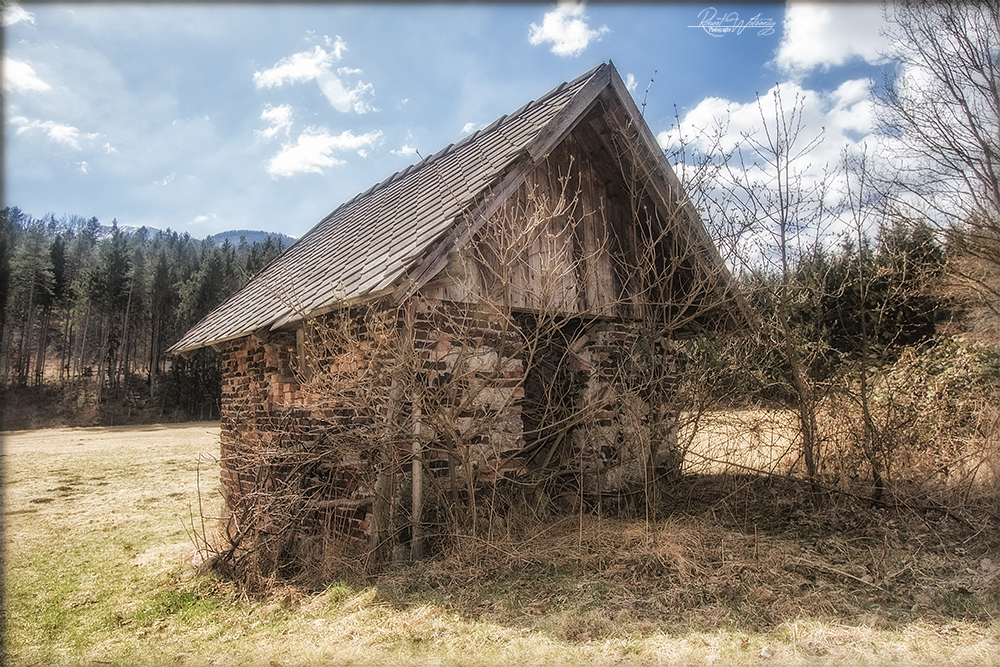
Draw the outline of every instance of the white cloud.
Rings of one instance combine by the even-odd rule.
[[[634,93],[637,87],[637,83],[633,74],[632,73],[628,73],[625,78],[624,82],[628,91]]]
[[[869,81],[865,79],[844,81],[836,90],[827,93],[803,88],[799,83],[789,82],[781,84],[760,95],[760,101],[741,103],[715,97],[705,99],[681,118],[685,143],[697,151],[729,152],[735,149],[748,136],[762,143],[767,142],[763,130],[764,122],[773,127],[777,112],[789,119],[794,105],[801,109],[800,122],[801,130],[792,151],[800,150],[813,141],[822,140],[798,165],[802,172],[802,188],[809,189],[825,179],[829,188],[825,202],[832,207],[843,193],[843,180],[840,174],[827,175],[835,171],[845,148],[856,151],[867,145],[870,150],[878,150],[885,142],[875,134],[872,104],[868,96]],[[774,165],[750,164],[758,159],[751,150],[743,152],[748,161],[747,172],[765,182],[775,182]],[[657,135],[659,145],[668,151],[679,146],[682,134],[674,127]],[[725,133],[718,145],[713,145],[714,129],[724,127]],[[775,92],[780,92],[780,111],[776,106]]]
[[[12,124],[20,125],[15,133],[19,135],[36,130],[40,130],[51,140],[78,150],[81,148],[79,141],[80,133],[78,128],[53,121],[28,121],[24,116],[11,119]],[[85,138],[93,138],[94,135],[88,134]]]
[[[378,110],[367,100],[374,98],[374,87],[370,84],[360,82],[352,89],[348,90],[337,76],[328,70],[316,78],[321,90],[333,107],[340,112],[346,112],[352,110],[360,114]]]
[[[118,153],[118,149],[110,144],[106,142],[102,147],[106,154],[113,154]]]
[[[373,144],[382,134],[380,130],[359,135],[346,130],[339,135],[332,135],[327,132],[310,128],[301,134],[294,144],[285,144],[280,152],[269,163],[267,171],[274,176],[291,176],[297,173],[313,172],[322,173],[323,168],[343,164],[345,161],[333,156],[336,151],[357,150]]]
[[[317,45],[312,52],[301,52],[285,58],[272,68],[261,72],[254,72],[253,79],[257,88],[267,88],[280,86],[286,82],[296,82],[313,80],[329,70],[335,58],[335,53],[329,53]]]
[[[79,170],[80,168],[81,173],[85,174],[88,173],[89,169],[89,165],[86,161],[82,161],[78,163]]]
[[[284,131],[285,135],[288,136],[293,123],[291,119],[292,109],[290,105],[281,105],[274,107],[267,104],[261,114],[260,118],[271,125],[266,129],[259,131],[255,131],[255,135],[267,141],[272,139],[280,132]]]
[[[857,135],[867,135],[873,131],[873,116],[874,112],[873,103],[869,95],[870,83],[867,79],[847,80],[828,96],[830,109],[827,124],[836,131],[845,132],[851,132]]]
[[[795,98],[801,99],[803,135],[816,136],[825,129],[825,143],[834,146],[828,156],[835,156],[844,144],[857,143],[873,135],[874,128],[871,103],[868,97],[869,80],[865,79],[844,81],[834,92],[826,93],[802,88],[801,84],[786,82],[760,95],[760,108],[757,101],[740,103],[716,97],[707,98],[685,114],[681,121],[682,126],[694,130],[709,130],[721,122],[727,124],[728,130],[720,148],[724,150],[732,150],[745,134],[757,134],[763,127],[762,115],[772,123],[775,116],[775,91],[780,92],[784,114],[790,113]],[[674,146],[680,141],[677,127],[660,133],[656,138],[664,149]],[[696,147],[707,148],[707,144],[700,147],[696,132],[687,136],[688,141],[693,141]]]
[[[415,147],[408,144],[404,144],[401,148],[397,149],[390,150],[390,153],[401,156],[411,156],[416,154],[417,150]]]
[[[879,54],[887,49],[888,43],[885,37],[879,34],[884,25],[880,3],[850,3],[830,4],[807,2],[802,3],[792,2],[787,5],[784,21],[783,37],[778,47],[774,62],[784,72],[800,76],[816,68],[825,68],[842,65],[854,58],[860,58],[871,64],[880,64],[887,61]]]
[[[379,110],[370,103],[374,98],[374,88],[372,84],[359,81],[351,88],[346,87],[340,77],[353,76],[362,73],[361,69],[342,67],[333,72],[333,64],[341,59],[343,52],[348,49],[338,36],[332,45],[333,51],[329,52],[317,45],[310,51],[301,52],[285,58],[269,70],[254,72],[253,79],[257,88],[265,88],[278,87],[287,82],[303,82],[315,80],[323,94],[335,109],[344,113],[352,110],[360,114]],[[331,46],[329,37],[325,37],[327,46]]]
[[[341,40],[339,36],[332,40],[328,35],[324,35],[324,42],[327,47],[332,47],[334,50],[334,56],[339,61],[342,57],[343,52],[347,50],[346,44]]]
[[[562,57],[569,57],[581,55],[593,40],[599,40],[602,35],[610,31],[608,27],[602,26],[596,30],[590,28],[586,21],[583,4],[562,1],[555,9],[544,14],[541,26],[532,22],[529,31],[529,41],[533,46],[548,42],[552,43],[551,52]]]
[[[462,131],[463,134],[470,134],[485,127],[485,125],[472,122],[468,122],[463,126]]]
[[[3,64],[3,90],[8,91],[46,91],[52,89],[50,85],[38,77],[33,68],[28,64],[4,55]]]
[[[23,21],[33,24],[35,23],[34,14],[26,11],[17,2],[10,2],[3,10],[2,16],[0,16],[0,22],[5,27],[10,26]]]

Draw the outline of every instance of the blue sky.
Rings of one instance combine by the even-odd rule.
[[[4,12],[4,202],[39,218],[43,214],[96,216],[105,223],[173,229],[199,237],[230,229],[258,229],[300,236],[340,203],[428,155],[610,58],[641,104],[646,95],[645,118],[663,146],[670,144],[675,105],[686,126],[703,126],[725,116],[734,136],[754,129],[759,117],[755,99],[780,84],[784,93],[805,95],[803,119],[810,131],[827,133],[816,164],[835,159],[843,145],[863,142],[873,133],[866,87],[882,68],[881,14],[877,3],[715,4],[709,2],[677,4],[300,4],[10,4]],[[733,26],[756,17],[765,27],[714,35],[701,23],[713,17]]]

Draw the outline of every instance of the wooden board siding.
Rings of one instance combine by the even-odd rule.
[[[637,169],[630,161],[637,158],[621,147],[619,155],[611,155],[606,143],[598,138],[594,126],[600,126],[601,110],[596,108],[576,129],[548,154],[472,243],[453,252],[440,278],[424,287],[420,294],[437,299],[477,302],[497,288],[490,276],[497,270],[506,240],[525,228],[527,219],[556,209],[561,199],[573,201],[572,211],[552,218],[506,267],[511,273],[507,297],[515,310],[560,312],[564,315],[637,319],[643,314],[640,305],[655,295],[661,304],[671,299],[670,290],[684,287],[678,283],[652,287],[640,271],[641,256],[648,256],[650,249],[643,245],[655,232],[652,228],[669,228],[683,211],[668,211],[664,220],[663,207],[655,205],[640,181],[632,191],[621,184],[633,177]],[[661,262],[659,275],[693,273],[690,249],[678,247],[673,229],[660,240]],[[662,269],[673,261],[677,265],[671,270]],[[684,255],[669,254],[675,250],[684,250]]]

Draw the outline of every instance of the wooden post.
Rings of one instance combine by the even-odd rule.
[[[399,466],[399,453],[396,446],[395,425],[398,418],[403,391],[399,384],[394,380],[389,392],[383,441],[384,445],[381,455],[382,468],[377,475],[373,508],[374,525],[371,534],[371,549],[375,562],[379,564],[387,562],[393,557],[394,535],[392,518],[394,498],[397,486],[396,472]]]
[[[414,399],[413,421],[412,474],[412,506],[411,529],[411,560],[420,560],[423,556],[422,518],[423,500],[423,467],[421,443],[421,425],[422,411],[420,406],[419,399]]]
[[[306,349],[306,333],[305,328],[308,324],[304,322],[296,331],[297,363],[300,381],[308,381],[312,379],[312,373]]]

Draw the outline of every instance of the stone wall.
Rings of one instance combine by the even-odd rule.
[[[624,493],[679,471],[680,462],[677,447],[677,412],[672,400],[677,380],[677,368],[674,356],[667,350],[654,350],[640,343],[638,333],[630,323],[605,319],[587,329],[585,344],[580,345],[579,362],[587,371],[586,384],[581,397],[581,406],[590,405],[595,418],[590,423],[574,432],[574,446],[580,457],[584,493],[597,497]]]

